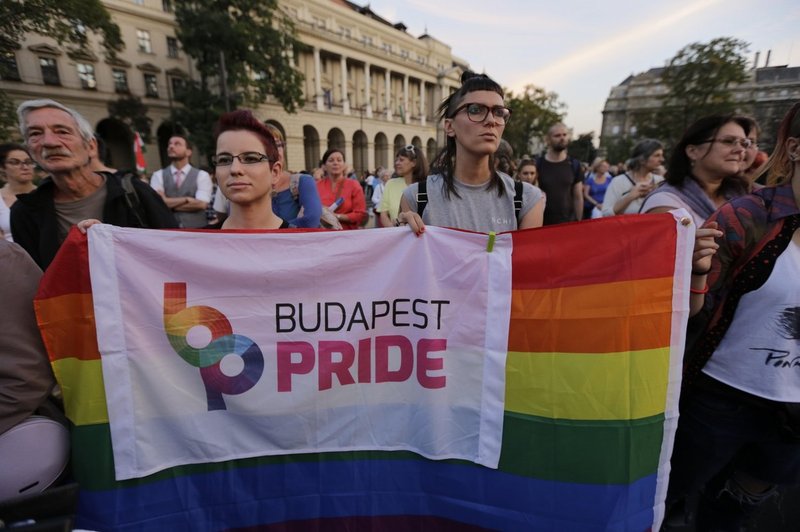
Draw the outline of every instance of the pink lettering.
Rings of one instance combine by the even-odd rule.
[[[353,364],[355,360],[355,351],[353,347],[349,342],[341,341],[319,341],[319,365],[318,372],[319,390],[324,390],[332,388],[332,378],[334,373],[337,377],[340,385],[354,384],[355,380],[350,372],[350,368]],[[341,354],[341,360],[337,361],[333,360],[333,353]]]

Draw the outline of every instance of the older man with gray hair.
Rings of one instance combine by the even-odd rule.
[[[11,211],[11,229],[14,240],[25,249],[42,269],[46,269],[72,226],[85,219],[96,219],[115,225],[129,227],[169,228],[177,227],[175,219],[158,194],[138,179],[127,180],[125,184],[118,174],[92,171],[92,154],[97,152],[92,128],[85,118],[77,112],[53,100],[43,99],[23,102],[17,110],[21,132],[33,158],[40,167],[50,174],[34,192],[19,196]]]

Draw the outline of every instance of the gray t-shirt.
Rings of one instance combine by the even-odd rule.
[[[94,192],[88,196],[76,201],[68,202],[55,202],[55,208],[57,221],[59,242],[63,242],[72,226],[85,219],[103,219],[103,212],[107,196],[107,190],[105,180],[104,183]]]
[[[514,201],[515,189],[513,179],[505,174],[499,173],[506,191],[501,198],[495,190],[487,190],[489,184],[475,185],[463,184],[455,178],[454,183],[459,197],[452,193],[448,200],[445,196],[445,179],[439,174],[427,176],[427,191],[428,201],[422,216],[423,222],[428,225],[456,228],[480,232],[500,232],[518,229],[518,221],[514,216]],[[543,201],[543,195],[540,189],[528,183],[523,183],[522,207],[518,219],[522,220],[538,201]],[[419,185],[415,183],[406,188],[403,194],[412,211],[417,212],[416,196]]]

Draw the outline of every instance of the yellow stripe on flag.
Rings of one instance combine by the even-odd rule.
[[[67,417],[77,426],[104,423],[108,423],[108,417],[102,372],[101,360],[82,361],[75,358],[67,358],[54,361],[53,366],[54,372],[62,390]]]
[[[665,409],[669,367],[670,347],[629,352],[596,354],[556,353],[530,353],[508,352],[506,375],[506,403],[505,410],[549,418],[584,420],[618,420],[643,418],[663,413]]]

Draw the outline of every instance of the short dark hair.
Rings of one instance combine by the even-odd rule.
[[[271,165],[278,160],[278,151],[274,137],[268,128],[254,116],[251,110],[243,109],[223,114],[219,119],[215,127],[214,132],[215,144],[221,134],[227,131],[247,131],[253,133],[261,142],[264,148],[264,153],[269,159]],[[174,136],[183,136],[181,135],[171,135]]]
[[[12,151],[19,150],[25,152],[30,158],[30,153],[26,147],[20,144],[16,143],[4,143],[0,145],[0,166],[4,166],[9,153]]]
[[[320,162],[320,166],[324,166],[328,158],[334,153],[339,153],[342,155],[342,159],[346,161],[345,153],[344,153],[343,149],[334,147],[330,148],[324,153]]]

